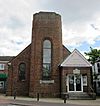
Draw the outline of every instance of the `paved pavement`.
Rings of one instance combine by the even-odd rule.
[[[36,98],[22,97],[16,97],[15,101],[14,98],[10,96],[6,96],[0,95],[0,106],[100,106],[100,98],[98,98],[95,100],[67,100],[65,104],[64,101],[64,100],[57,98],[40,98],[38,102]]]

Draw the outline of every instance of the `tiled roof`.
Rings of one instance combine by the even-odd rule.
[[[62,62],[61,66],[68,67],[91,67],[92,65],[86,60],[88,59],[84,59],[86,58],[76,49]]]

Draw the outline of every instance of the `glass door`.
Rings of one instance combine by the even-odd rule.
[[[69,91],[74,91],[75,90],[74,87],[74,76],[73,75],[69,75]]]
[[[68,80],[69,78],[68,83],[68,91],[74,91],[72,92],[77,91],[75,92],[79,91],[82,91],[82,86],[83,88],[82,83],[82,76],[80,75],[74,75],[72,74],[68,76]]]
[[[81,76],[80,75],[76,75],[75,77],[76,83],[75,81],[76,85],[76,91],[82,91],[81,87],[82,89],[81,84]]]

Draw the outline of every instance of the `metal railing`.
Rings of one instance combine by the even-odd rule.
[[[89,87],[90,90],[88,94],[89,94],[89,95],[92,99],[96,99],[96,93],[95,93],[93,88],[90,86]]]

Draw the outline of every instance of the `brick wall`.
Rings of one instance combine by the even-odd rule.
[[[61,20],[61,16],[53,12],[39,12],[41,13],[34,14],[33,18],[32,33],[32,40],[31,45],[30,45],[25,49],[11,61],[11,64],[9,72],[8,84],[7,95],[12,95],[15,88],[17,91],[17,95],[28,95],[32,97],[36,97],[37,93],[40,93],[40,96],[43,97],[58,97],[60,93],[60,78],[59,67],[58,67],[63,60],[63,59],[71,53],[62,45],[62,33]],[[52,62],[51,67],[51,79],[45,83],[43,82],[42,77],[42,69],[43,51],[43,42],[46,38],[47,39],[51,41],[52,47],[52,54],[51,58]],[[18,78],[18,67],[21,62],[27,63],[26,64],[27,69],[26,76],[26,80],[24,81],[19,81]],[[62,57],[64,56],[64,58]]]
[[[63,60],[67,58],[71,53],[63,44]]]
[[[30,67],[30,51],[31,45],[28,46],[18,55],[11,61],[11,65],[9,67],[8,79],[7,84],[7,90],[6,94],[9,95],[13,95],[14,90],[16,90],[17,94],[18,95],[22,95],[20,96],[26,95],[24,96],[29,95],[29,79],[30,75],[29,77]],[[19,81],[18,72],[18,70],[19,72],[18,67],[21,62],[24,62],[26,65],[26,75],[25,73],[26,78],[25,81]]]
[[[59,93],[59,73],[58,66],[61,62],[63,58],[62,57],[63,53],[62,55],[62,32],[61,23],[61,19],[60,15],[57,14],[52,12],[48,13],[50,12],[44,13],[46,12],[41,12],[36,14],[35,14],[33,18],[32,42],[31,55],[31,62],[30,79],[30,96],[36,96],[36,93],[41,93],[43,95],[58,95]],[[45,39],[49,39],[51,41],[52,45],[52,53],[51,76],[51,80],[54,80],[54,83],[50,84],[40,84],[40,80],[42,80],[42,68],[43,50],[43,42]]]
[[[89,94],[90,90],[90,87],[88,86],[91,86],[91,78],[90,71],[90,67],[78,67],[79,71],[80,69],[80,74],[85,75],[87,75],[87,86],[82,88],[84,89],[83,90],[84,92],[88,92]],[[62,88],[62,92],[66,92],[66,75],[71,74],[73,74],[73,70],[77,67],[63,67],[62,70],[62,86],[61,84]]]

